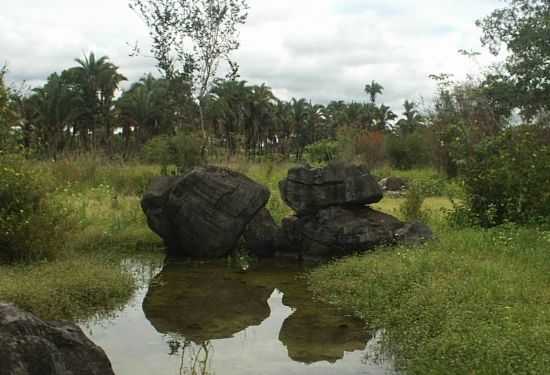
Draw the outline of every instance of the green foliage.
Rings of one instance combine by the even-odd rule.
[[[510,128],[495,138],[484,141],[475,148],[467,160],[462,172],[466,194],[465,208],[466,214],[470,215],[473,222],[486,226],[498,225],[505,222],[530,223],[548,219],[550,215],[550,188],[548,184],[550,180],[550,134],[547,129],[528,126],[523,126],[515,128]]]
[[[400,209],[401,217],[406,221],[426,221],[426,214],[422,210],[422,206],[426,197],[423,191],[422,186],[415,183],[411,183],[408,187],[404,202],[401,204]]]
[[[523,109],[528,118],[542,109],[550,109],[548,98],[550,91],[550,67],[548,63],[550,56],[550,46],[547,42],[548,36],[548,24],[550,17],[550,3],[545,0],[506,0],[507,6],[495,10],[488,16],[476,23],[483,29],[482,42],[489,47],[491,52],[496,55],[504,51],[502,46],[506,47],[506,60],[504,66],[505,71],[498,75],[499,79],[492,83],[497,83],[497,88],[501,88],[498,99],[504,99],[505,102],[512,99],[514,105]],[[511,97],[508,92],[514,92]]]
[[[383,249],[368,255],[352,257],[317,269],[310,276],[311,287],[319,298],[352,313],[368,322],[370,329],[384,329],[382,349],[393,354],[398,369],[410,375],[444,374],[451,375],[476,374],[497,375],[546,374],[548,369],[550,333],[548,296],[550,292],[550,256],[547,250],[550,243],[550,232],[513,226],[508,226],[490,230],[468,229],[438,232],[438,240],[418,248]]]
[[[54,257],[64,243],[65,234],[71,225],[68,212],[61,204],[49,196],[47,182],[35,174],[30,169],[29,164],[19,157],[0,154],[0,261],[7,262],[23,261],[28,262],[40,259]]]
[[[310,145],[305,147],[305,158],[308,162],[316,164],[327,163],[336,159],[337,157],[339,146],[338,142],[333,140],[323,140]]]
[[[129,272],[121,271],[120,265],[114,262],[110,262],[89,256],[78,256],[73,258],[30,265],[8,266],[0,266],[0,300],[15,303],[20,307],[37,315],[42,319],[67,320],[74,320],[90,318],[97,313],[106,313],[118,307],[129,299],[135,287],[135,281]]]
[[[202,139],[198,135],[191,133],[179,133],[178,135],[170,137],[168,136],[158,136],[153,138],[144,145],[143,152],[143,156],[144,160],[150,163],[157,163],[161,165],[164,174],[166,174],[168,166],[173,165],[177,166],[179,173],[183,173],[203,163],[201,148],[202,148]]]
[[[396,168],[406,170],[415,167],[427,165],[430,161],[430,153],[429,144],[426,142],[422,132],[417,131],[410,135],[402,136],[392,135],[386,138],[386,153],[391,164]]]
[[[14,131],[12,127],[16,125],[16,120],[17,116],[12,107],[9,90],[5,83],[4,78],[7,69],[4,67],[0,69],[0,152],[13,151],[16,147],[16,140],[13,133]]]

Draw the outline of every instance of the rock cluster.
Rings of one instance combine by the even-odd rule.
[[[281,182],[280,187],[283,199],[297,211],[295,215],[283,220],[282,230],[288,241],[287,251],[294,251],[306,256],[337,256],[370,250],[377,246],[399,242],[418,242],[432,237],[431,230],[422,223],[405,224],[394,217],[372,209],[368,204],[377,203],[382,199],[383,194],[380,186],[366,168],[349,165],[332,165],[325,168],[298,167],[290,170],[287,179]]]
[[[372,209],[367,205],[379,202],[383,197],[382,188],[365,167],[346,164],[332,164],[324,168],[314,168],[303,166],[290,169],[287,177],[279,185],[282,199],[297,213],[283,220],[282,227],[278,227],[265,206],[270,196],[268,189],[239,173],[219,167],[200,167],[183,176],[156,178],[144,196],[141,203],[151,229],[163,238],[169,251],[174,254],[198,258],[217,258],[225,256],[242,244],[253,254],[262,257],[271,256],[276,252],[316,256],[338,256],[371,249],[380,245],[406,241],[419,241],[432,237],[429,228],[420,223],[406,224],[391,216]]]
[[[22,311],[13,305],[7,304],[0,304],[0,374],[35,375],[114,375],[113,371],[109,360],[102,349],[92,343],[75,324],[65,322],[49,322],[43,321],[31,314]]]

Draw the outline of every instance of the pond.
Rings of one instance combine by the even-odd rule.
[[[315,301],[308,290],[304,273],[310,265],[299,263],[293,260],[277,259],[252,264],[245,272],[222,261],[197,262],[169,260],[164,265],[143,263],[133,266],[141,277],[141,287],[128,304],[115,315],[83,323],[82,327],[92,340],[106,351],[117,375],[183,374],[222,375],[294,374],[298,375],[317,374],[386,374],[392,372],[391,361],[376,356],[376,347],[379,337],[366,329],[364,323],[325,304]]]

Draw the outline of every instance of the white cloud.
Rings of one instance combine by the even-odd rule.
[[[404,99],[432,96],[434,86],[427,76],[432,73],[451,72],[461,77],[480,68],[457,54],[458,49],[481,49],[479,42],[480,33],[473,22],[500,5],[498,0],[337,0],[249,0],[251,5],[249,21],[241,30],[241,48],[235,56],[241,67],[241,77],[253,83],[267,82],[283,98],[304,97],[323,103],[331,99],[364,100],[363,85],[373,79],[385,85],[385,95],[380,99],[393,106],[399,106]],[[126,0],[96,0],[92,2],[79,0],[4,0],[0,20],[0,60],[9,63],[10,79],[15,81],[26,80],[34,84],[44,80],[48,74],[74,65],[74,59],[90,51],[108,55],[130,80],[136,80],[146,72],[154,71],[154,60],[144,57],[129,57],[129,44],[138,41],[146,53],[148,42],[147,30],[137,15],[129,9]],[[488,62],[489,57],[481,57],[481,62]]]

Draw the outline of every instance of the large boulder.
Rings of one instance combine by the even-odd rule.
[[[169,176],[161,176],[154,179],[148,189],[144,194],[141,201],[142,208],[146,216],[149,227],[163,239],[168,247],[171,248],[175,246],[176,240],[172,223],[167,212],[167,203],[171,191],[181,177]]]
[[[244,233],[244,238],[246,247],[250,253],[259,257],[270,257],[274,255],[280,244],[279,236],[279,228],[270,213],[266,208],[262,208],[247,226]]]
[[[154,181],[149,190],[143,195],[142,206],[152,229],[165,239],[171,253],[200,258],[216,258],[225,256],[235,248],[247,225],[267,203],[270,193],[268,189],[239,173],[223,168],[209,166],[196,168],[184,176]]]
[[[102,349],[92,343],[75,324],[64,322],[46,322],[9,304],[0,304],[0,374],[11,375],[110,375],[114,374],[109,360]]]
[[[292,248],[305,256],[321,257],[346,255],[370,250],[378,246],[392,243],[396,241],[395,233],[404,226],[404,223],[392,216],[377,211],[365,206],[348,208],[340,207],[332,207],[321,210],[312,215],[301,217],[295,216],[284,219],[282,229]]]
[[[353,206],[370,204],[379,202],[383,196],[382,190],[375,179],[364,166],[337,163],[323,168],[314,168],[307,166],[296,167],[289,170],[287,178],[280,182],[279,186],[283,200],[296,211],[298,216],[303,216],[314,213],[321,209],[333,206]]]

